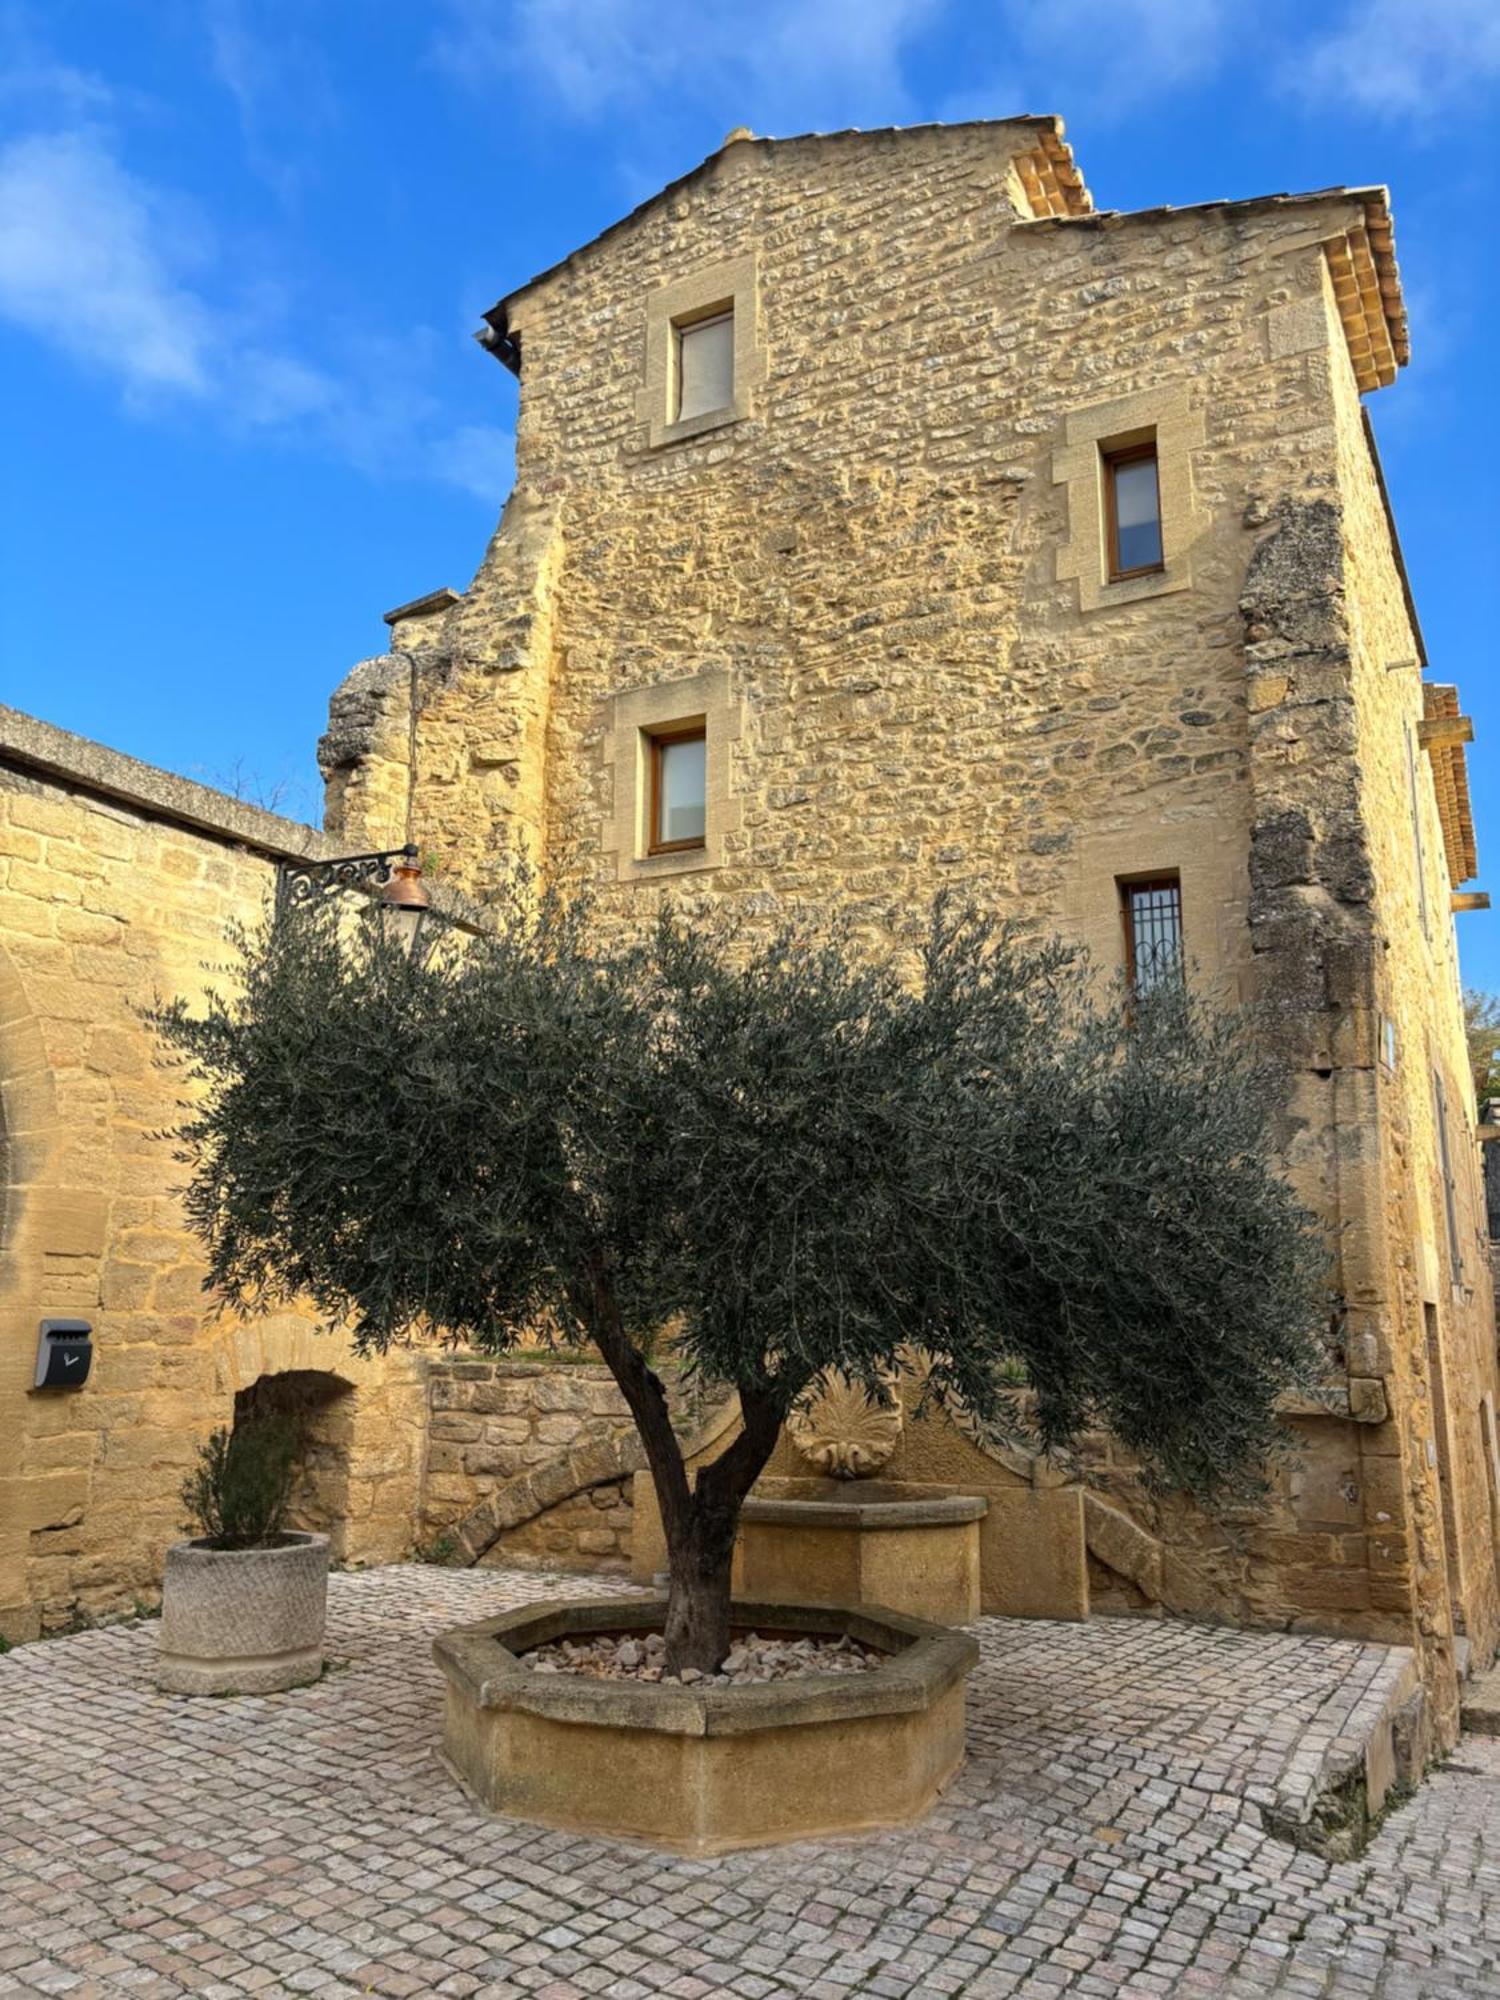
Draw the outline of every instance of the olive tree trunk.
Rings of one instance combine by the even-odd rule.
[[[690,1493],[675,1435],[671,1439],[679,1476],[656,1477],[656,1461],[651,1459],[667,1545],[670,1577],[665,1633],[667,1671],[676,1673],[689,1666],[706,1673],[716,1672],[730,1649],[730,1629],[732,1562],[743,1502],[770,1457],[781,1428],[782,1414],[779,1404],[741,1395],[743,1430],[717,1459],[700,1469]]]
[[[667,1672],[677,1673],[690,1666],[705,1674],[717,1672],[729,1650],[733,1555],[743,1501],[771,1456],[791,1398],[788,1392],[741,1393],[742,1429],[730,1445],[690,1483],[662,1382],[624,1333],[609,1303],[596,1292],[591,1320],[594,1337],[630,1409],[651,1470],[667,1545],[670,1579],[665,1630]]]

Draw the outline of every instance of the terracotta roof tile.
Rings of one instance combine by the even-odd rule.
[[[1467,774],[1465,750],[1461,742],[1433,743],[1428,746],[1451,887],[1472,879],[1477,873],[1477,849]],[[1452,685],[1429,683],[1424,686],[1425,720],[1458,718],[1460,712],[1457,688]]]

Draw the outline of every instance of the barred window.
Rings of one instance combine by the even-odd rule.
[[[1183,941],[1180,879],[1176,876],[1121,883],[1125,935],[1127,984],[1132,994],[1142,994],[1167,983],[1180,983],[1183,976]]]

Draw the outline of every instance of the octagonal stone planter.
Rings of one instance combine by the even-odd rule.
[[[888,1482],[822,1478],[782,1482],[773,1494],[752,1493],[742,1506],[735,1585],[745,1597],[829,1604],[895,1606],[905,1614],[941,1624],[966,1624],[979,1617],[981,1608],[980,1523],[988,1509],[984,1497],[925,1494]]]
[[[314,1681],[322,1672],[329,1546],[325,1535],[289,1531],[275,1547],[219,1551],[195,1540],[169,1548],[164,1575],[157,1685],[168,1692],[195,1694],[270,1693]]]
[[[804,1676],[769,1684],[677,1686],[532,1673],[520,1655],[561,1638],[662,1630],[665,1598],[581,1600],[535,1605],[442,1634],[433,1652],[446,1680],[443,1760],[483,1805],[497,1813],[592,1834],[624,1836],[682,1853],[709,1854],[820,1835],[857,1833],[913,1824],[924,1816],[964,1760],[965,1680],[979,1656],[970,1636],[882,1610],[737,1601],[732,1617],[736,1629],[851,1636],[888,1655],[887,1663],[860,1673]]]

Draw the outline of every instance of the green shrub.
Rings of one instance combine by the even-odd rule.
[[[216,1429],[199,1451],[199,1463],[183,1484],[181,1495],[192,1525],[212,1549],[229,1550],[274,1546],[280,1538],[300,1442],[300,1426],[288,1416],[272,1415],[230,1429]]]

